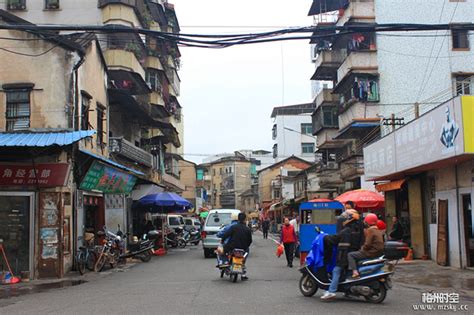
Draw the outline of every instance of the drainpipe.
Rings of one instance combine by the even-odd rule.
[[[462,250],[461,243],[462,245],[461,238],[461,215],[459,199],[459,194],[458,173],[458,166],[456,163],[455,168],[455,174],[456,194],[456,205],[457,209],[458,227],[458,232],[459,254],[459,260],[461,270],[463,267],[462,254]]]

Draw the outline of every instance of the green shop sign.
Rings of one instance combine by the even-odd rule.
[[[80,189],[85,190],[97,190],[106,193],[130,193],[135,185],[137,178],[129,174],[124,173],[103,164],[95,160],[89,169],[80,185]]]

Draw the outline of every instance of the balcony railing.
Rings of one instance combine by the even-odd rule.
[[[149,153],[134,145],[130,142],[122,138],[110,138],[110,151],[117,154],[122,156],[130,160],[138,163],[148,167],[152,167],[153,160],[153,156]]]
[[[348,75],[351,70],[356,70],[358,69],[363,70],[367,70],[369,74],[371,70],[372,71],[377,70],[378,66],[377,57],[377,52],[373,50],[361,50],[357,51],[354,51],[347,57],[343,63],[339,68],[337,72],[337,78],[339,83]]]
[[[342,50],[321,50],[317,52],[318,54],[315,61],[315,72],[312,78],[314,80],[334,80],[337,74],[337,70],[343,62],[346,57],[347,53]],[[318,49],[317,47],[314,49]]]
[[[315,100],[316,108],[317,108],[325,104],[336,104],[339,102],[339,98],[337,94],[333,94],[332,91],[334,90],[326,88],[323,88],[319,94],[317,96]]]
[[[146,77],[144,68],[143,67],[133,52],[119,49],[110,49],[105,51],[104,55],[108,68],[114,70],[118,70],[116,69],[123,70],[132,71],[137,73],[141,75],[142,79],[145,81]]]

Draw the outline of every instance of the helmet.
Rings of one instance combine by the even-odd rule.
[[[238,213],[233,212],[231,215],[231,220],[233,221],[237,221],[238,219]]]
[[[380,220],[378,220],[377,223],[377,228],[382,231],[385,230],[386,230],[386,225],[384,221]]]
[[[366,223],[370,226],[376,225],[378,221],[378,217],[374,214],[372,213],[368,213],[364,220],[365,224]]]

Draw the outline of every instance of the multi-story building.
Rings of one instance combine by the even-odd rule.
[[[258,172],[258,188],[259,204],[263,211],[263,216],[270,216],[275,219],[277,223],[281,223],[282,217],[286,215],[290,215],[293,209],[286,206],[292,202],[294,203],[295,196],[294,177],[300,173],[300,171],[305,169],[311,166],[311,163],[296,156],[292,156],[266,167]]]
[[[424,37],[415,32],[399,34],[352,33],[348,35],[334,33],[333,37],[317,38],[313,39],[315,71],[311,79],[321,82],[332,81],[333,88],[323,89],[316,98],[316,110],[313,114],[313,134],[318,137],[318,152],[321,158],[321,172],[328,180],[320,186],[338,191],[372,185],[365,181],[363,163],[363,145],[428,111],[434,106],[460,93],[470,93],[473,82],[471,75],[474,71],[473,57],[469,52],[469,40],[472,36],[466,31],[458,31],[454,27],[452,31],[424,32]],[[314,0],[309,15],[314,15],[318,25],[347,26],[358,23],[403,23],[450,24],[457,25],[469,22],[473,4],[469,2],[432,1],[428,7],[424,1],[376,1],[348,0],[342,1]]]
[[[271,116],[273,120],[272,135],[274,141],[273,152],[274,163],[283,160],[291,156],[295,156],[311,162],[315,162],[315,149],[316,139],[312,134],[312,125],[311,114],[314,110],[314,103],[304,104],[277,107],[273,108]]]
[[[212,194],[212,179],[211,175],[210,164],[204,163],[196,166],[196,208],[198,211],[202,208],[210,207],[211,203],[211,199],[210,198]]]
[[[135,34],[106,33],[98,36],[108,69],[108,96],[111,109],[109,128],[110,140],[109,145],[112,158],[119,162],[130,166],[145,174],[149,185],[163,184],[166,189],[178,192],[184,191],[184,186],[179,182],[178,157],[182,153],[183,135],[183,122],[182,109],[177,98],[180,92],[180,79],[177,72],[180,65],[180,51],[175,43],[165,42],[154,37]],[[180,29],[173,5],[167,1],[133,0],[86,0],[82,1],[66,0],[55,1],[7,0],[4,8],[20,17],[37,24],[109,25],[118,24],[135,28],[142,28],[173,33],[178,33]]]
[[[197,179],[196,164],[192,162],[183,159],[179,161],[180,180],[186,188],[182,193],[182,197],[189,201],[193,204],[195,209],[199,209],[197,207],[196,183]]]

